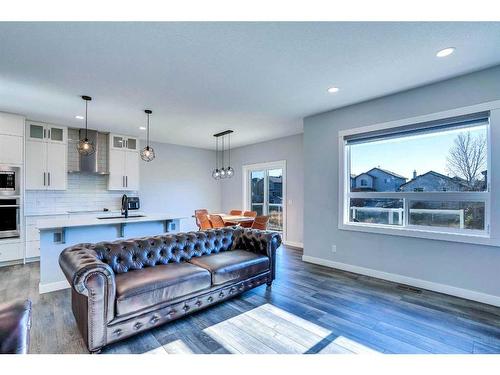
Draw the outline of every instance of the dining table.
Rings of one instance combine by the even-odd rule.
[[[237,224],[244,223],[253,222],[255,218],[241,215],[232,215],[221,213],[214,213],[208,215],[218,215],[221,217],[225,224]]]

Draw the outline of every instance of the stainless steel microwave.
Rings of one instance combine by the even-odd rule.
[[[0,196],[20,196],[20,179],[21,181],[20,168],[18,167],[14,167],[10,166],[0,165]]]

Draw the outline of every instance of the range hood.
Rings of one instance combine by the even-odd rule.
[[[85,173],[105,175],[109,174],[108,167],[108,134],[99,132],[95,130],[88,130],[86,135],[86,129],[73,129],[74,137],[78,131],[78,139],[82,139],[86,137],[95,145],[95,153],[88,155],[82,155],[77,152],[78,141],[75,139],[70,140],[68,147],[69,154],[68,156],[70,163],[68,170],[69,173]]]

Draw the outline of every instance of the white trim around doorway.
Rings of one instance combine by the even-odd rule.
[[[244,165],[242,167],[242,173],[243,199],[242,206],[244,210],[250,210],[249,203],[248,195],[250,190],[249,186],[250,182],[248,178],[249,172],[254,170],[269,169],[282,169],[283,173],[283,229],[282,238],[285,243],[287,236],[287,191],[286,164],[286,160],[280,160],[269,162],[259,163]]]

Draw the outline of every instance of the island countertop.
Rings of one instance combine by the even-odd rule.
[[[176,220],[187,219],[187,216],[164,213],[144,214],[139,217],[129,217],[135,215],[134,213],[130,213],[128,218],[123,217],[111,218],[105,215],[91,217],[87,216],[81,217],[46,219],[41,219],[36,222],[36,228],[39,230],[47,230],[59,228],[79,227],[92,226],[111,225],[131,223],[136,223],[160,221]]]

